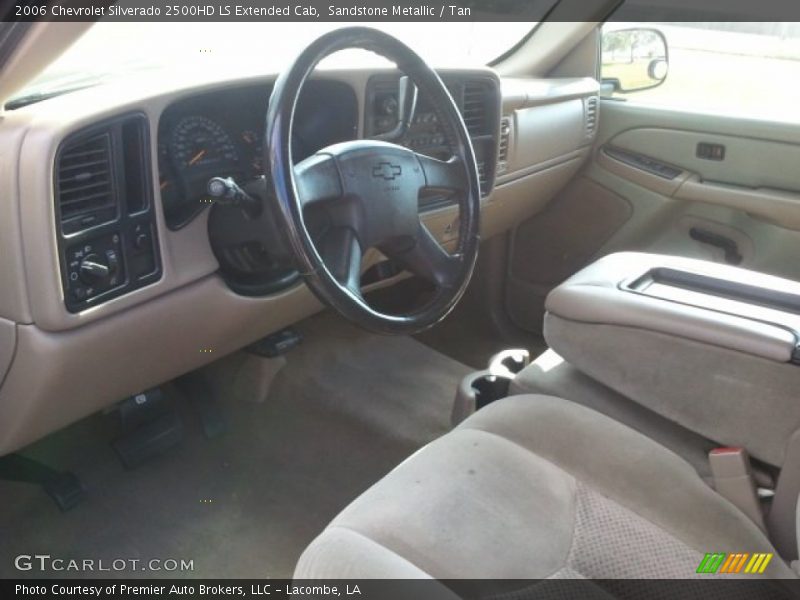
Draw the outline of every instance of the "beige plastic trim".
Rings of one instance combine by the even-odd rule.
[[[581,98],[513,111],[511,125],[513,132],[510,141],[507,164],[508,172],[501,180],[513,177],[515,172],[525,171],[545,162],[567,156],[589,143],[585,136],[585,127],[583,103]]]
[[[547,312],[572,321],[633,327],[666,334],[734,350],[778,362],[790,362],[796,341],[789,327],[800,328],[797,315],[747,304],[736,314],[714,310],[714,297],[708,297],[705,307],[669,301],[620,289],[624,282],[635,280],[654,268],[664,267],[787,292],[800,293],[800,284],[779,278],[725,265],[671,256],[626,252],[606,256],[580,271],[552,291],[546,301]]]
[[[279,295],[261,299],[243,298],[232,293],[217,276],[212,276],[106,319],[69,332],[46,332],[33,325],[19,326],[16,358],[0,391],[0,455],[13,451],[47,434],[122,398],[163,382],[225,356],[267,334],[319,311],[322,307],[306,286],[300,285]]]
[[[777,225],[795,230],[800,230],[800,193],[764,188],[751,189],[738,186],[702,181],[698,175],[693,175],[685,180],[673,195],[676,199],[721,205],[743,211]]]
[[[581,153],[540,166],[536,171],[504,182],[496,187],[488,203],[484,207],[482,214],[482,236],[485,240],[495,234],[507,231],[542,210],[558,191],[564,187],[578,172],[589,154],[588,149]]]
[[[595,79],[587,77],[583,78],[533,79],[509,78],[502,79],[502,89],[504,114],[511,111],[541,105],[581,98],[599,94],[599,82]]]
[[[793,143],[755,137],[744,130],[741,135],[724,135],[708,132],[709,124],[704,122],[696,131],[686,131],[686,123],[679,129],[667,129],[658,126],[633,128],[615,135],[609,143],[620,148],[652,157],[696,173],[706,180],[745,187],[769,187],[788,190],[797,189],[796,165],[800,164],[800,130],[795,129],[796,135]],[[698,143],[720,144],[725,147],[724,160],[709,160],[696,156]],[[609,102],[603,102],[604,109]]]
[[[0,385],[1,385],[12,362],[16,348],[16,325],[12,322],[0,319]]]
[[[157,173],[157,127],[162,111],[176,100],[205,91],[236,86],[270,84],[274,76],[249,76],[195,81],[194,75],[184,80],[157,81],[146,78],[100,86],[6,113],[0,129],[0,253],[0,317],[11,323],[16,341],[11,340],[8,328],[0,324],[0,374],[10,352],[16,352],[0,391],[0,456],[120,399],[207,364],[281,328],[314,314],[323,308],[305,284],[266,298],[243,298],[230,292],[215,273],[219,267],[208,245],[206,213],[178,232],[167,230],[160,207],[156,214],[163,268],[161,281],[78,314],[69,314],[64,308],[57,253],[53,190],[53,168],[56,149],[66,136],[97,121],[134,112],[145,113],[150,123],[153,173]],[[483,203],[481,236],[486,239],[507,230],[539,210],[566,184],[589,156],[589,145],[560,145],[560,154],[548,155],[531,150],[516,163],[520,170],[496,188]],[[583,95],[596,92],[595,80],[564,80],[516,86],[524,91],[524,99],[512,99],[508,105],[533,112],[523,115],[533,134],[537,133],[534,116],[568,115],[561,125],[576,130],[584,122],[577,109]],[[434,235],[451,249],[458,229],[458,209],[451,207],[429,212],[422,218]],[[316,77],[346,82],[354,88],[362,133],[366,81],[379,70],[321,71]],[[444,74],[493,76],[492,70],[448,71]],[[378,251],[365,256],[364,270],[383,258]],[[401,274],[366,289],[390,286],[408,275]],[[153,192],[157,208],[162,204],[156,180]]]
[[[515,180],[570,161],[577,158],[585,159],[593,139],[586,136],[584,105],[585,99],[598,93],[600,84],[593,78],[563,78],[559,79],[502,79],[503,116],[508,119],[510,131],[509,135],[506,171],[497,177],[495,185],[500,186]]]
[[[601,98],[601,108],[602,116],[598,138],[598,144],[612,143],[625,147],[624,142],[620,144],[618,138],[622,133],[643,129],[684,132],[698,136],[723,136],[727,138],[739,138],[746,143],[758,140],[770,143],[797,144],[800,137],[800,123],[794,123],[749,119],[722,114],[693,112],[683,109],[671,109],[637,102],[632,95],[631,101]],[[687,159],[687,153],[676,147],[675,152],[682,151],[678,158]],[[647,147],[641,148],[627,148],[648,154]],[[653,155],[665,160],[669,158]],[[688,169],[691,165],[682,165]],[[647,139],[644,135],[642,141]],[[752,157],[752,152],[747,156]]]
[[[605,152],[601,147],[595,153],[595,162],[602,167],[613,173],[622,177],[645,188],[665,196],[673,196],[684,182],[692,175],[684,170],[675,178],[670,180],[658,176],[616,159]]]
[[[0,258],[0,317],[22,323],[29,323],[32,319],[29,308],[27,289],[25,285],[25,265],[22,254],[21,207],[15,200],[19,195],[18,184],[18,167],[19,153],[30,118],[0,120]]]
[[[151,124],[152,171],[157,174],[157,127],[162,111],[173,102],[181,98],[206,91],[243,85],[267,85],[275,79],[271,76],[206,82],[168,82],[139,86],[129,82],[98,87],[57,98],[42,105],[8,113],[10,123],[24,122],[28,129],[19,152],[19,193],[20,225],[31,316],[23,321],[32,322],[49,331],[61,331],[92,322],[157,297],[215,272],[219,268],[206,238],[207,218],[205,214],[177,233],[167,231],[161,209],[156,211],[164,275],[160,281],[77,314],[65,311],[58,264],[52,175],[55,156],[59,143],[72,132],[101,120],[132,112],[144,112]],[[353,87],[358,103],[359,135],[363,126],[364,101],[367,79],[381,71],[370,70],[321,71],[316,78],[343,81]],[[488,69],[469,70],[441,70],[444,75],[495,75]],[[160,207],[160,193],[154,180],[154,198]]]

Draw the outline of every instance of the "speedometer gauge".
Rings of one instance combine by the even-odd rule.
[[[208,118],[200,116],[189,116],[182,119],[174,128],[171,141],[171,152],[174,163],[179,170],[191,170],[215,167],[220,164],[234,164],[238,162],[238,153],[228,133],[216,122]]]

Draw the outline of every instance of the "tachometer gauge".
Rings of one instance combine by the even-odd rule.
[[[173,162],[178,169],[183,171],[208,169],[223,164],[234,164],[238,162],[238,153],[228,133],[217,123],[208,118],[200,116],[189,116],[182,119],[175,127],[173,131],[170,145]]]

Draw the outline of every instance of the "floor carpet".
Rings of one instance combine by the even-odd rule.
[[[78,473],[88,492],[84,502],[63,515],[39,489],[24,484],[0,482],[0,577],[48,576],[36,571],[21,573],[14,569],[13,558],[19,554],[48,554],[54,557],[103,560],[169,558],[193,561],[193,571],[181,573],[110,572],[101,576],[133,576],[290,578],[300,552],[344,506],[416,449],[447,431],[456,383],[471,369],[410,338],[374,336],[352,327],[328,312],[300,324],[305,342],[288,355],[287,365],[279,372],[264,404],[220,400],[230,428],[222,437],[205,439],[191,401],[173,392],[184,426],[184,441],[176,448],[136,469],[126,472],[108,444],[115,436],[114,415],[95,415],[26,449],[25,454]],[[93,576],[89,573],[60,572],[52,576]]]

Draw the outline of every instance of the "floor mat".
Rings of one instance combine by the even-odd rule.
[[[548,348],[541,336],[513,327],[506,327],[507,331],[501,333],[493,323],[487,310],[467,293],[447,317],[433,327],[414,336],[416,340],[476,370],[486,370],[490,357],[502,350],[513,348],[526,348],[533,358],[537,357]],[[416,277],[392,286],[371,292],[367,297],[372,307],[389,314],[404,314],[413,307],[421,307],[429,297],[430,286]]]
[[[456,383],[471,369],[409,338],[375,336],[356,329],[328,312],[300,324],[306,341],[288,355],[288,363],[278,375],[265,404],[222,403],[230,426],[226,434],[210,441],[203,437],[196,413],[185,399],[177,402],[186,437],[179,447],[133,471],[124,471],[108,444],[114,435],[109,416],[93,416],[26,449],[25,453],[78,473],[87,489],[87,499],[71,511],[62,515],[42,492],[31,486],[0,481],[0,577],[44,576],[38,571],[16,572],[13,558],[19,554],[47,554],[53,557],[103,560],[107,567],[115,559],[137,559],[143,563],[155,558],[193,561],[192,572],[102,572],[101,576],[290,578],[299,553],[344,506],[412,452],[447,431]],[[51,576],[91,576],[99,573],[52,572]]]
[[[486,369],[490,358],[500,351],[511,348],[524,348],[529,350],[532,360],[548,349],[542,337],[519,330],[505,335],[500,335],[482,312],[464,305],[457,305],[451,314],[435,327],[416,335],[414,338],[428,346],[478,370]]]

